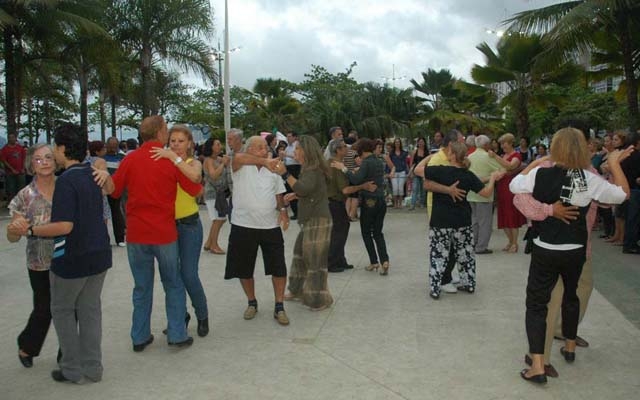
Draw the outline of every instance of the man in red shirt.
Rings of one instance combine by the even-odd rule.
[[[26,149],[17,142],[17,137],[15,133],[8,133],[7,138],[8,142],[0,151],[0,161],[3,162],[5,170],[5,189],[8,202],[25,186],[25,167]]]
[[[175,220],[175,202],[178,183],[188,193],[193,196],[200,193],[202,186],[191,181],[180,172],[176,165],[183,161],[179,156],[174,163],[166,159],[152,160],[150,150],[154,147],[163,147],[168,141],[169,136],[166,123],[161,116],[149,116],[142,121],[139,131],[143,144],[138,150],[129,154],[125,157],[112,177],[115,188],[110,196],[118,199],[124,190],[129,191],[126,206],[127,234],[127,249],[129,262],[135,284],[133,292],[133,313],[131,335],[134,351],[139,352],[152,343],[154,338],[150,331],[154,278],[154,259],[158,260],[158,267],[166,296],[167,336],[169,345],[179,347],[190,346],[193,342],[193,338],[188,336],[185,323],[186,309],[186,298],[184,285],[180,275],[178,260],[177,235]]]

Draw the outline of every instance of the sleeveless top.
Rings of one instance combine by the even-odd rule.
[[[179,219],[198,213],[199,209],[196,201],[194,197],[190,195],[181,188],[179,184],[177,184],[177,189],[175,205],[175,219]],[[185,162],[189,165],[193,160],[193,158],[188,158]]]
[[[418,155],[418,153],[417,149],[413,157],[413,163],[412,168],[413,170],[416,166],[418,164],[424,159],[428,156],[428,153],[426,149],[422,152],[424,152],[424,156],[422,156]]]

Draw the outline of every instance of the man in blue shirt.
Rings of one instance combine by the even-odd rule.
[[[53,196],[51,223],[35,226],[25,219],[21,221],[22,235],[41,237],[55,237],[54,252],[50,270],[51,300],[51,311],[62,354],[58,369],[51,371],[52,378],[59,382],[81,383],[85,377],[94,382],[102,380],[103,367],[101,360],[101,337],[102,333],[101,294],[106,272],[112,265],[112,257],[107,228],[103,218],[102,189],[95,183],[90,164],[81,162],[86,157],[87,139],[78,125],[64,124],[56,129],[54,155],[57,163],[66,169],[57,180]]]

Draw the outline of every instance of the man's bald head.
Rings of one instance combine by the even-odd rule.
[[[260,157],[266,158],[268,153],[267,150],[267,144],[265,139],[260,136],[251,136],[246,142],[246,152],[253,155]]]

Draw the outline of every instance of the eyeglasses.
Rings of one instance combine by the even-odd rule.
[[[36,164],[41,165],[45,163],[47,163],[48,164],[53,162],[54,160],[54,159],[53,155],[47,155],[43,157],[45,158],[34,158],[33,160]]]

